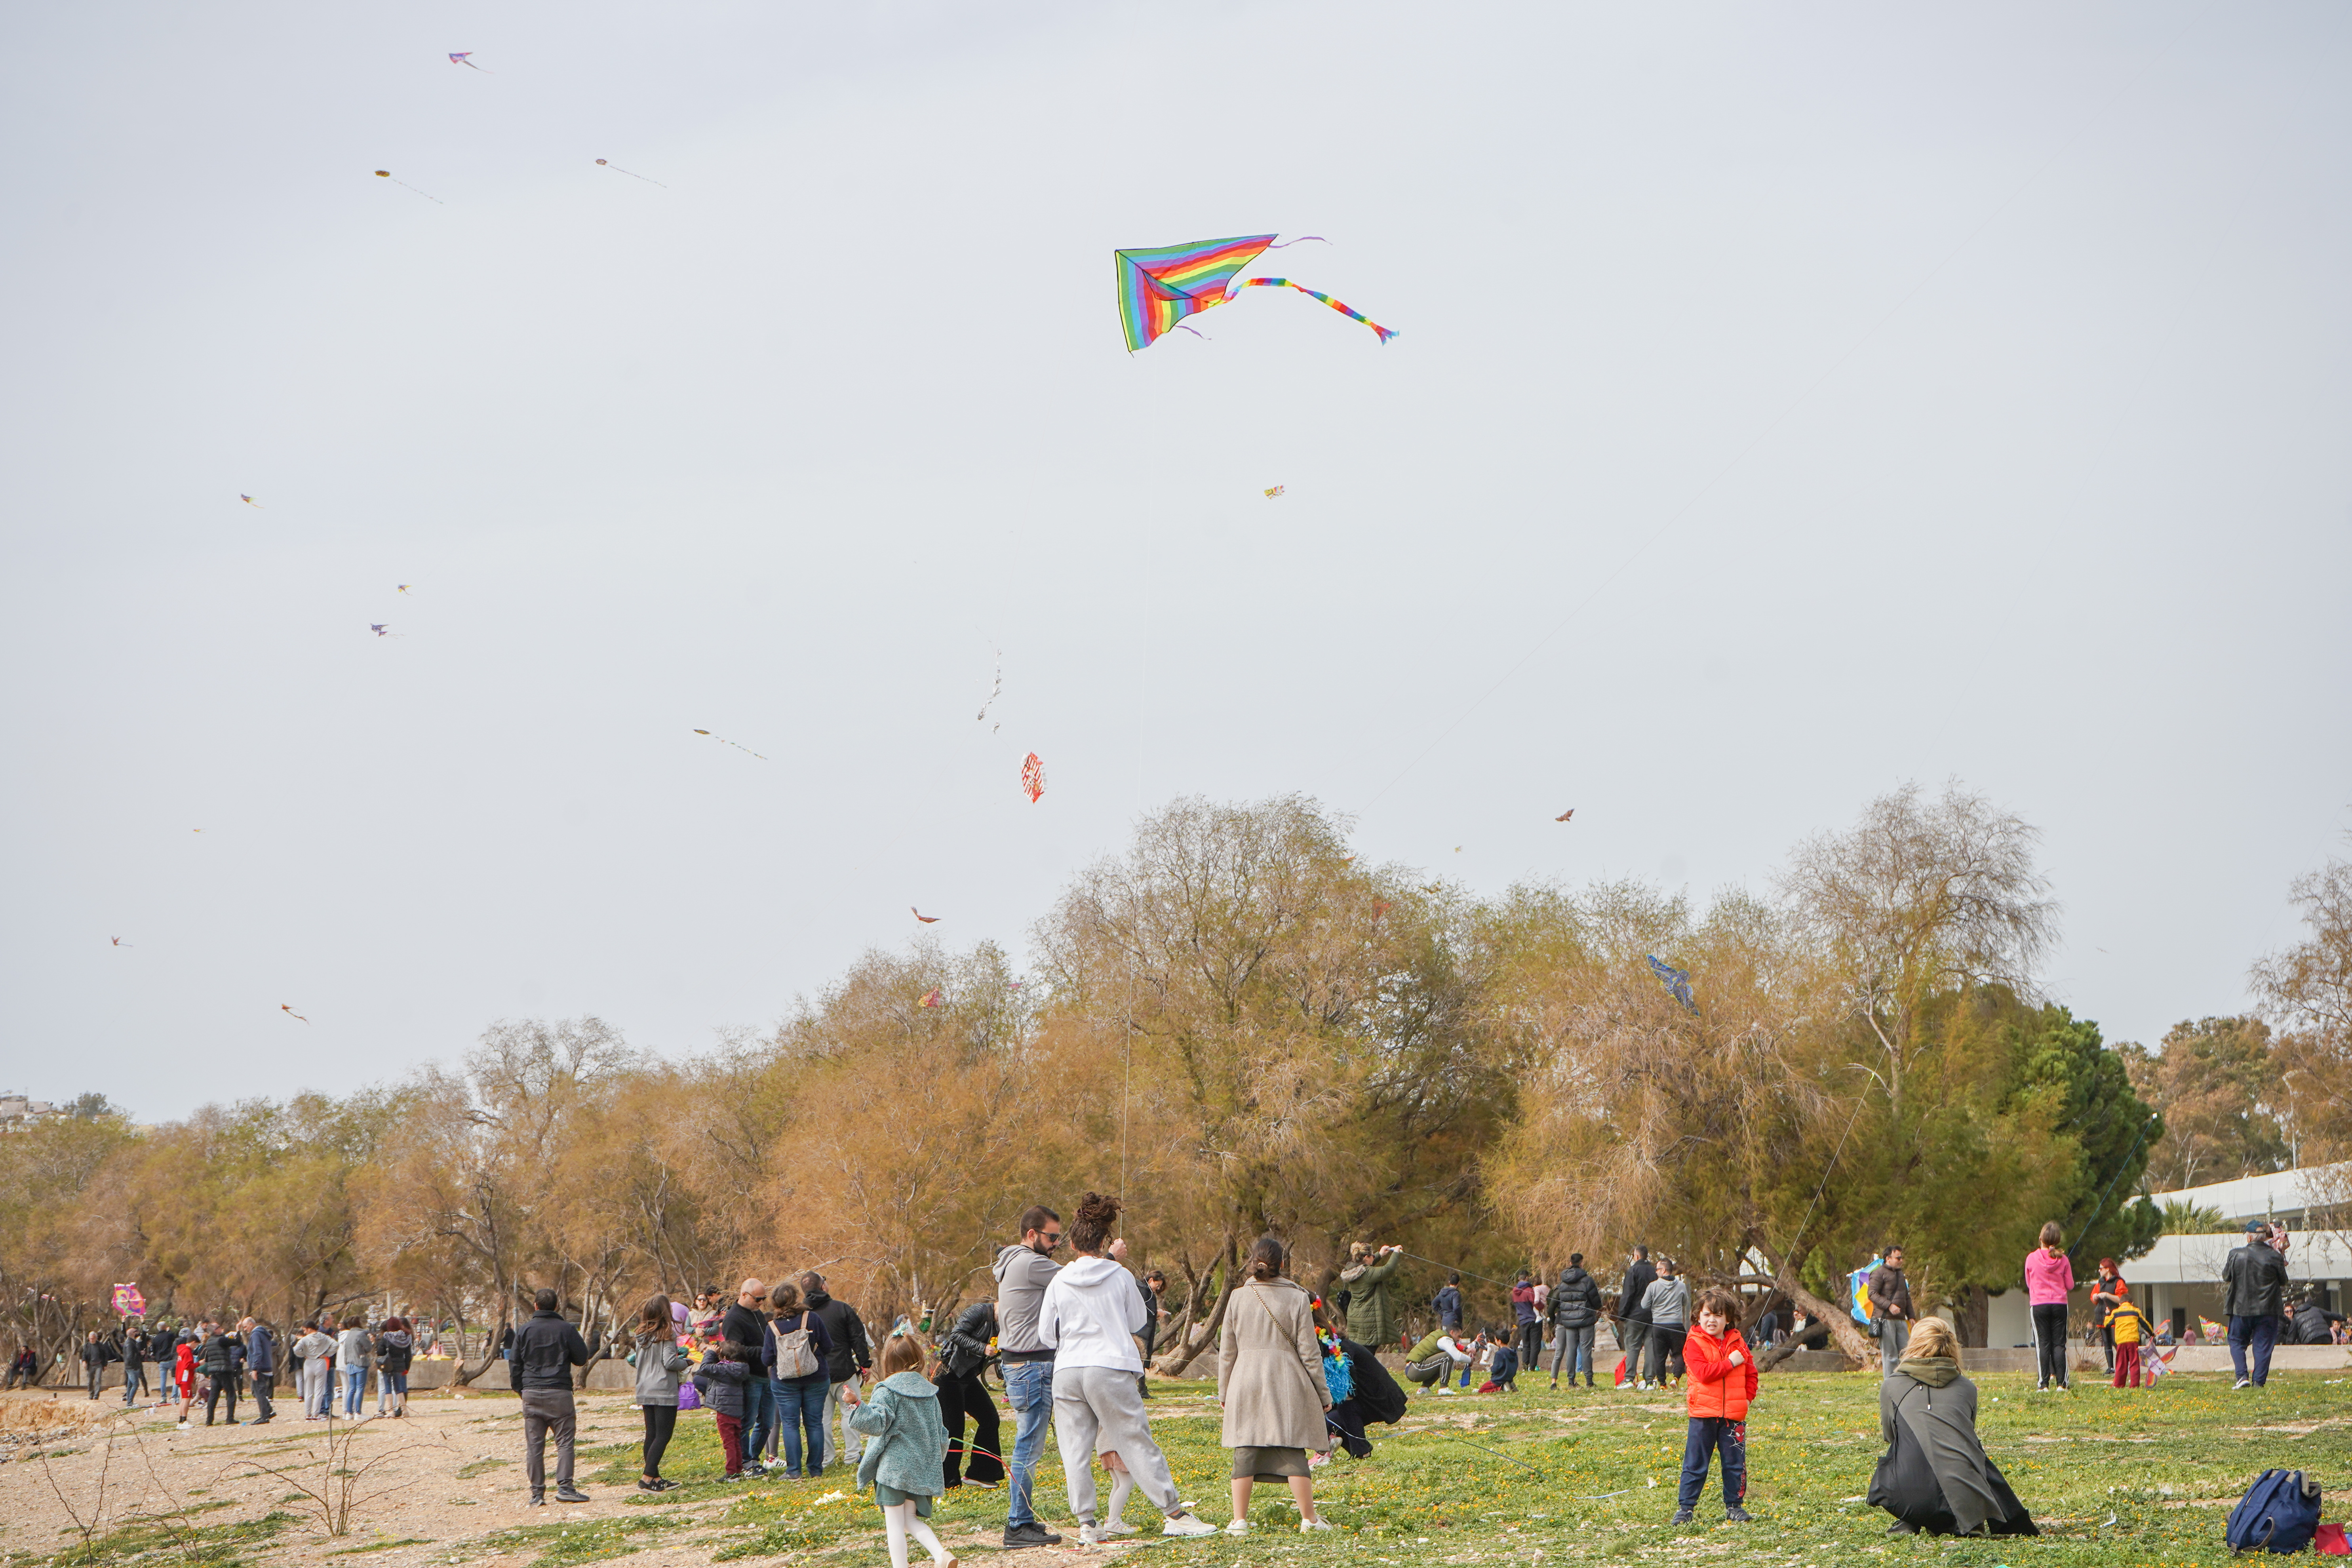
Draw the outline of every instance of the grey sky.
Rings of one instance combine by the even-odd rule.
[[[1360,816],[1362,848],[1496,891],[1520,877],[1761,886],[1790,844],[1904,779],[1958,776],[2041,825],[2069,933],[2053,988],[2117,1040],[2242,1005],[2247,962],[2294,934],[2284,884],[2343,847],[2352,804],[2351,430],[2352,16],[2337,5],[1445,6],[1321,5],[16,6],[3,19],[0,450],[6,461],[0,1087],[104,1091],[151,1119],[238,1095],[347,1088],[458,1053],[495,1016],[593,1013],[673,1055],[777,1017],[867,947],[906,942],[919,903],[940,941],[1013,945],[1069,873],[1170,795],[1307,793]],[[1286,290],[1256,290],[1133,358],[1120,345],[1109,251],[1269,229],[1328,236],[1270,259],[1403,334],[1392,343]],[[973,721],[1003,647],[1002,733]],[[1016,786],[1030,749],[1049,769],[1042,805]]]

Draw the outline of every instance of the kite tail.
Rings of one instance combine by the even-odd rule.
[[[1213,341],[1207,339],[1205,334],[1201,333],[1195,329],[1180,321],[1172,324],[1170,330],[1182,330],[1204,341]]]
[[[1244,281],[1235,287],[1279,286],[1291,288],[1319,300],[1339,312],[1372,329],[1379,336],[1383,344],[1398,334],[1396,331],[1386,328],[1330,296],[1281,278],[1255,278]]]
[[[1331,243],[1324,236],[1299,236],[1294,239],[1266,246],[1265,248],[1268,250],[1286,247],[1289,245],[1311,240],[1328,244]]]

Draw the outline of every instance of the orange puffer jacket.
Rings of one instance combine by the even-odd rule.
[[[1758,1390],[1758,1375],[1752,1352],[1737,1329],[1730,1329],[1719,1339],[1696,1327],[1690,1329],[1682,1349],[1688,1374],[1686,1405],[1689,1416],[1742,1420]],[[1741,1357],[1739,1364],[1734,1366],[1728,1358],[1736,1352]]]

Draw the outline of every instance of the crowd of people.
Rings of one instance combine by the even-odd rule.
[[[729,1480],[817,1478],[846,1466],[883,1513],[894,1568],[906,1568],[910,1541],[952,1563],[926,1521],[937,1499],[963,1486],[1006,1490],[1005,1547],[1060,1545],[1035,1512],[1034,1483],[1049,1431],[1058,1445],[1072,1513],[1086,1545],[1136,1533],[1126,1511],[1137,1490],[1171,1537],[1216,1533],[1182,1501],[1150,1425],[1147,1367],[1166,1318],[1164,1276],[1129,1271],[1116,1199],[1087,1193],[1068,1224],[1044,1204],[1028,1208],[989,1269],[994,1289],[945,1319],[900,1317],[877,1343],[856,1307],[830,1294],[821,1274],[699,1291],[691,1305],[657,1293],[642,1304],[625,1349],[644,1424],[640,1490],[672,1489],[661,1468],[682,1408],[712,1412]],[[1635,1392],[1682,1390],[1687,1427],[1675,1523],[1688,1522],[1714,1479],[1728,1521],[1746,1521],[1746,1416],[1760,1385],[1739,1296],[1696,1288],[1673,1260],[1635,1247],[1612,1292],[1572,1253],[1555,1280],[1525,1269],[1506,1288],[1511,1316],[1469,1331],[1462,1272],[1453,1270],[1427,1304],[1435,1326],[1413,1341],[1401,1300],[1405,1255],[1395,1246],[1354,1242],[1328,1302],[1291,1277],[1286,1247],[1273,1235],[1255,1242],[1222,1306],[1214,1366],[1223,1446],[1232,1453],[1230,1535],[1247,1534],[1256,1484],[1286,1489],[1303,1532],[1329,1529],[1315,1504],[1315,1472],[1336,1452],[1369,1457],[1369,1426],[1400,1420],[1407,1397],[1379,1352],[1402,1350],[1404,1381],[1430,1394],[1509,1393],[1549,1354],[1551,1385],[1597,1387],[1595,1343],[1605,1321],[1619,1351],[1612,1384]],[[1867,1496],[1895,1517],[1892,1533],[2033,1534],[2037,1528],[1975,1436],[1976,1393],[1952,1322],[1916,1311],[1899,1245],[1856,1271],[1853,1313],[1878,1345],[1884,1452]],[[249,1386],[257,1425],[270,1422],[281,1357],[311,1421],[360,1417],[369,1373],[375,1373],[377,1415],[402,1416],[417,1332],[404,1317],[318,1316],[289,1344],[250,1318],[89,1332],[79,1352],[92,1400],[108,1366],[121,1363],[126,1405],[154,1387],[188,1429],[194,1406],[234,1426],[240,1389]],[[2115,1387],[2137,1387],[2166,1371],[2171,1326],[2152,1323],[2112,1258],[2081,1285],[2054,1222],[2023,1264],[2041,1391],[2068,1390],[2073,1296],[2082,1289]],[[530,1320],[507,1330],[499,1347],[521,1410],[530,1507],[546,1503],[545,1447],[555,1441],[557,1502],[588,1501],[574,1479],[575,1388],[592,1352],[551,1289],[538,1290]],[[2291,1299],[2284,1228],[2256,1222],[2221,1270],[2237,1388],[2263,1386],[2275,1342],[2344,1342],[2346,1320],[2314,1298]],[[1786,1331],[1769,1304],[1751,1323],[1756,1346],[1822,1339],[1827,1326],[1795,1310]],[[994,1369],[1013,1418],[1010,1454],[985,1375]],[[40,1366],[21,1345],[9,1381],[31,1383]]]

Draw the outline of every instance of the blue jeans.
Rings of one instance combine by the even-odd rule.
[[[746,1406],[740,1451],[747,1464],[756,1460],[764,1453],[767,1440],[776,1425],[779,1406],[776,1381],[769,1377],[755,1375],[745,1383]]]
[[[1744,1500],[1746,1479],[1744,1422],[1711,1417],[1689,1417],[1687,1425],[1685,1447],[1678,1495],[1678,1510],[1685,1511],[1694,1510],[1706,1479],[1710,1460],[1719,1452],[1722,1465],[1722,1490],[1727,1508],[1739,1507]]]
[[[344,1413],[347,1417],[356,1418],[361,1415],[364,1390],[365,1371],[363,1367],[348,1367],[342,1373],[345,1386],[344,1400]]]
[[[2247,1348],[2250,1343],[2253,1351],[2251,1382],[2255,1386],[2264,1386],[2278,1329],[2278,1318],[2274,1315],[2234,1316],[2230,1320],[2228,1339],[2236,1377],[2242,1382],[2249,1379]]]
[[[1016,1434],[1010,1471],[1007,1530],[1036,1522],[1031,1503],[1035,1474],[1044,1446],[1053,1403],[1053,1363],[1047,1360],[1003,1363],[1007,1397],[1016,1415]]]
[[[807,1477],[821,1475],[824,1456],[824,1407],[830,1383],[821,1375],[807,1382],[771,1380],[787,1476],[799,1479],[803,1473],[803,1436],[806,1440]]]
[[[144,1374],[143,1366],[131,1365],[126,1367],[124,1382],[124,1403],[126,1406],[131,1405],[144,1388]]]

